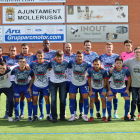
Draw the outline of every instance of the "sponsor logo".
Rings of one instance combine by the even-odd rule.
[[[5,16],[6,21],[7,21],[11,22],[15,20],[15,8],[11,7],[7,8],[9,7],[5,8],[6,11]]]

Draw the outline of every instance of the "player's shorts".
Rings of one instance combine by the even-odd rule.
[[[38,87],[33,84],[32,87],[33,96],[38,96],[40,92],[43,93],[43,96],[49,96],[50,95],[49,92],[49,86],[47,86],[43,88]]]
[[[83,94],[88,93],[89,93],[89,92],[88,88],[89,90],[88,85],[87,83],[83,85],[79,86],[77,86],[73,84],[72,85],[72,81],[70,84],[69,93],[74,93],[74,94],[78,93],[78,87],[79,89],[79,93]]]
[[[101,98],[105,98],[104,95],[101,95],[103,90],[103,88],[99,89],[96,89],[92,88],[93,94],[95,95],[91,95],[90,99],[91,98],[95,98],[97,93],[99,92]]]
[[[66,81],[66,93],[69,93],[70,84],[71,82],[70,81]]]
[[[110,88],[112,92],[112,94],[111,94],[107,97],[111,97],[115,95],[115,93],[121,93],[121,97],[131,97],[127,95],[129,94],[125,93],[126,87],[122,89],[116,89]]]
[[[25,93],[24,94],[26,98],[31,98],[31,96],[28,90],[28,93],[27,91],[29,87],[29,84],[25,85],[17,85],[15,82],[14,87],[14,98],[20,98],[21,94],[21,93]]]

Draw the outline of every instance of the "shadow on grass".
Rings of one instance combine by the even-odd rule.
[[[97,119],[96,119],[92,122],[86,122],[82,120],[77,120],[72,122],[66,121],[65,122],[58,120],[57,123],[53,123],[50,121],[44,120],[46,119],[35,121],[37,122],[28,122],[28,120],[27,119],[23,119],[17,122],[8,122],[8,120],[6,119],[0,119],[0,126],[7,126],[12,128],[15,127],[22,127],[20,128],[28,126],[33,127],[49,127],[62,126],[66,126],[81,125],[87,125],[102,124],[107,124],[122,123],[128,123],[128,121],[120,120],[122,119],[114,120],[114,119],[111,121],[104,122],[100,119],[101,120]],[[130,123],[132,123],[131,121]]]

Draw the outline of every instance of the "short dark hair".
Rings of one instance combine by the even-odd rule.
[[[123,63],[123,59],[121,57],[117,57],[115,60],[115,62],[118,61],[122,61]]]
[[[25,59],[25,61],[27,60],[23,57],[20,57],[19,60],[21,60]]]
[[[93,60],[93,63],[96,62],[100,61],[101,62],[99,58],[97,58]]]
[[[14,46],[10,46],[9,49],[10,52],[11,48],[17,48]]]
[[[77,51],[76,55],[77,54],[83,54],[83,51]]]
[[[37,54],[44,54],[43,50],[39,49],[37,52]]]
[[[85,47],[85,43],[91,42],[90,43],[92,42],[90,40],[86,40],[84,41],[84,45]]]
[[[28,44],[27,43],[23,43],[21,46],[21,47],[24,46],[28,46]]]
[[[140,49],[140,46],[136,47],[136,49],[135,47],[134,52],[138,49]]]
[[[0,48],[3,52],[3,49],[0,45]]]
[[[127,39],[129,40],[125,40],[124,43],[125,46],[125,43],[129,43],[133,44],[132,41],[133,40]]]
[[[6,62],[5,61],[1,61],[0,64],[1,66],[5,66],[6,64]]]
[[[63,51],[61,50],[57,50],[55,54],[57,56],[62,56],[63,55]]]
[[[43,44],[45,41],[49,41],[50,43],[50,40],[49,39],[45,39],[44,41],[43,39]]]

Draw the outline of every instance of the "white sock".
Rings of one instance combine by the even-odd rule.
[[[114,114],[117,114],[117,110],[114,110]]]

